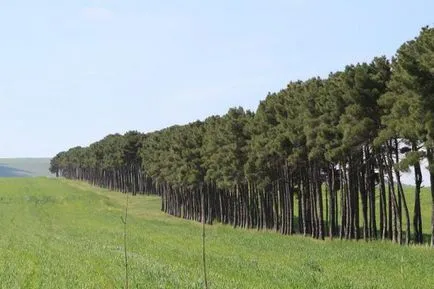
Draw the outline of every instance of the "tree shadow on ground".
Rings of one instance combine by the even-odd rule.
[[[19,169],[11,167],[6,164],[4,164],[0,163],[0,177],[28,177],[32,175],[33,174],[29,171]]]

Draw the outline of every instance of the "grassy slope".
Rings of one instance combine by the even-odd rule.
[[[0,288],[123,288],[123,227],[120,219],[125,199],[122,194],[93,188],[85,184],[55,179],[0,179]],[[221,225],[207,226],[207,252],[210,288],[429,288],[434,282],[434,250],[426,247],[402,247],[388,243],[374,242],[369,243],[350,241],[319,241],[298,236],[288,237],[273,233],[243,230]],[[130,259],[131,288],[200,288],[202,283],[201,260],[201,224],[164,215],[159,210],[159,198],[140,196],[129,199],[131,203],[128,227],[128,248]]]
[[[430,187],[422,187],[420,196],[421,198],[421,203],[423,232],[426,240],[430,242],[431,232],[431,194]],[[406,199],[409,211],[410,217],[411,229],[413,233],[413,223],[414,201],[414,194],[415,188],[411,186],[404,186],[404,190],[406,193]],[[403,211],[403,229],[405,229],[405,216]]]

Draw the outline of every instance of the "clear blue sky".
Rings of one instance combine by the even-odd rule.
[[[302,79],[317,75],[324,76],[349,64],[368,60],[384,54],[390,57],[403,42],[416,36],[421,26],[433,24],[434,1],[302,1],[233,1],[159,1],[129,0],[73,1],[15,0],[0,2],[0,157],[50,157],[60,151],[76,145],[86,146],[110,133],[132,130],[150,131],[203,118],[212,114],[224,114],[230,106],[240,105],[253,110],[269,91],[278,91],[291,80]]]

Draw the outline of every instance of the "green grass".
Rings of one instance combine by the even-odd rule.
[[[94,188],[82,183],[54,179],[36,178],[0,179],[0,288],[122,288],[124,280],[123,245],[123,225],[121,219],[125,198],[122,194]],[[320,241],[299,236],[288,237],[271,232],[236,229],[222,225],[207,226],[207,256],[210,288],[431,288],[434,283],[434,250],[425,246],[415,247],[401,247],[388,242],[338,241]],[[159,211],[160,202],[158,197],[138,196],[130,199],[130,213],[128,223],[128,251],[130,263],[130,288],[202,288],[201,253],[201,224],[168,216]],[[430,207],[424,204],[425,210]]]
[[[421,200],[422,218],[423,232],[430,235],[431,231],[431,194],[430,187],[422,187],[420,195]],[[414,201],[414,194],[415,188],[411,186],[404,185],[404,190],[409,211],[410,217],[411,229],[413,232],[413,223]],[[405,226],[405,216],[403,211],[403,226]]]

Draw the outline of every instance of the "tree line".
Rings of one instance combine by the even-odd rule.
[[[283,234],[297,233],[322,239],[326,237],[348,239],[389,239],[400,244],[423,243],[421,204],[422,162],[425,158],[429,165],[432,200],[432,228],[430,244],[434,245],[434,28],[427,26],[421,29],[417,37],[401,45],[392,59],[377,57],[370,62],[348,65],[341,71],[331,73],[325,78],[316,77],[303,81],[292,81],[279,92],[269,93],[254,112],[238,107],[231,108],[224,116],[216,115],[184,125],[175,125],[155,132],[143,133],[132,131],[122,134],[111,134],[87,147],[75,147],[57,154],[51,161],[50,171],[58,176],[86,181],[97,186],[132,194],[157,194],[161,196],[163,211],[174,216],[211,223],[216,221],[238,227],[274,230]],[[414,169],[414,206],[412,216],[401,181],[401,172]]]

